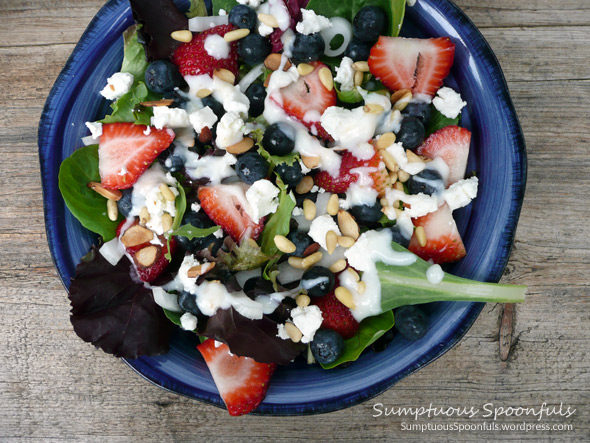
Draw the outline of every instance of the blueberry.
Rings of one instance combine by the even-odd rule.
[[[132,201],[132,188],[122,190],[122,197],[117,201],[118,211],[126,218],[128,217],[131,210],[133,206]]]
[[[292,60],[297,63],[317,61],[325,51],[325,43],[322,37],[319,33],[310,34],[308,35],[297,33],[292,48]]]
[[[183,170],[184,166],[184,162],[182,158],[176,155],[169,155],[162,163],[162,165],[164,169],[170,172],[180,172]]]
[[[296,251],[287,255],[292,255],[298,257],[303,257],[305,250],[314,242],[309,235],[303,231],[297,230],[291,230],[287,236],[288,239],[295,244]]]
[[[180,246],[191,252],[197,252],[206,248],[218,239],[212,234],[205,237],[189,239],[183,236],[177,236],[176,239]],[[203,211],[196,212],[190,211],[184,214],[181,225],[187,225],[189,224],[197,228],[209,228],[215,225]]]
[[[353,38],[349,44],[345,51],[345,56],[349,57],[354,61],[367,61],[369,57],[372,46],[370,43],[367,43],[355,38]]]
[[[364,42],[374,43],[385,30],[386,22],[385,14],[381,8],[376,6],[364,6],[358,11],[353,20],[353,36]]]
[[[173,93],[176,87],[181,88],[186,86],[184,79],[180,73],[177,66],[170,62],[163,60],[156,60],[147,67],[144,78],[145,78],[147,88],[156,93],[165,95]]]
[[[229,14],[229,22],[239,28],[244,28],[248,29],[252,31],[257,23],[257,14],[255,10],[245,5],[239,4],[232,8]]]
[[[301,287],[306,290],[309,296],[318,297],[326,295],[334,289],[335,283],[335,278],[333,273],[327,268],[320,266],[314,266],[306,270],[301,279]]]
[[[239,40],[238,47],[238,53],[245,63],[252,66],[262,63],[271,52],[272,48],[271,44],[269,40],[257,34],[250,34]]]
[[[375,202],[375,204],[371,206],[367,205],[360,205],[354,206],[350,209],[350,213],[353,215],[357,222],[364,224],[370,224],[375,223],[380,220],[383,215],[382,210],[381,212],[382,207],[379,202]]]
[[[197,316],[201,314],[196,302],[196,295],[191,293],[187,291],[182,291],[178,298],[178,303],[180,308]]]
[[[439,172],[433,169],[429,169],[427,168],[417,174],[410,177],[406,183],[410,194],[416,194],[421,193],[429,195],[440,194],[445,188],[444,182]]]
[[[238,177],[244,182],[248,184],[253,184],[255,181],[266,178],[269,168],[269,164],[259,153],[250,151],[239,156],[235,167]]]
[[[431,104],[424,102],[410,102],[406,107],[403,113],[404,116],[409,116],[418,118],[425,126],[427,124],[430,118],[431,112]]]
[[[374,342],[371,346],[374,352],[380,352],[384,351],[391,341],[393,341],[394,337],[394,333],[393,329],[389,329],[389,330]]]
[[[280,122],[271,124],[265,131],[262,143],[264,149],[272,155],[283,156],[292,152],[295,145],[295,131],[293,127],[287,123]]]
[[[416,340],[421,338],[426,334],[428,327],[428,320],[426,315],[423,310],[415,306],[411,305],[401,307],[395,310],[395,328],[403,337],[409,340]]]
[[[400,229],[399,224],[398,226],[397,224],[387,229],[390,229],[392,233],[392,241],[406,248],[408,248],[410,240],[410,238],[408,238],[404,235]]]
[[[310,346],[312,354],[318,363],[323,364],[330,364],[337,360],[343,350],[344,340],[337,332],[329,329],[318,329],[316,332]]]
[[[201,101],[204,107],[208,107],[212,110],[219,120],[225,115],[225,109],[224,109],[222,104],[216,100],[211,96],[204,97],[206,98],[201,99]]]
[[[248,98],[250,102],[249,114],[253,117],[257,117],[264,112],[264,104],[267,94],[266,89],[262,83],[254,83],[248,87],[245,94]]]
[[[419,118],[407,116],[403,118],[400,129],[397,134],[397,141],[402,143],[403,147],[407,149],[413,150],[420,146],[423,142],[425,137],[425,128]]]
[[[281,163],[276,166],[275,171],[279,176],[283,182],[287,185],[291,187],[295,187],[302,180],[303,176],[300,164],[298,162],[294,162],[292,165],[288,165],[285,163]]]

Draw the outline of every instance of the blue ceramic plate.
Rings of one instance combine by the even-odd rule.
[[[526,174],[526,156],[523,136],[499,65],[491,49],[471,21],[452,3],[446,0],[419,0],[415,6],[407,9],[402,35],[413,37],[450,36],[456,45],[455,63],[446,84],[460,91],[469,106],[463,111],[462,125],[474,132],[468,170],[475,170],[480,180],[480,192],[473,204],[455,214],[468,252],[467,257],[448,269],[457,275],[484,281],[498,281],[507,263],[524,194]],[[88,134],[83,123],[103,117],[108,105],[99,94],[108,77],[119,69],[122,57],[122,31],[133,23],[127,0],[110,0],[97,14],[80,40],[50,93],[40,123],[39,142],[48,242],[59,274],[67,289],[78,262],[97,238],[82,227],[66,208],[58,189],[57,180],[60,163],[81,145],[80,138]],[[354,405],[379,394],[403,378],[434,360],[450,349],[465,334],[484,306],[476,303],[435,303],[427,306],[431,324],[429,333],[419,341],[409,342],[398,336],[383,353],[367,352],[348,369],[325,371],[316,366],[297,364],[280,368],[274,376],[265,400],[256,412],[260,414],[287,415],[327,412]],[[219,406],[223,405],[208,370],[195,348],[197,341],[194,335],[177,330],[174,334],[169,354],[157,357],[147,357],[126,361],[132,368],[152,382],[168,390]]]

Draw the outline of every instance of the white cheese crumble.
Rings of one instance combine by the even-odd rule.
[[[319,307],[314,305],[303,307],[297,307],[291,311],[291,315],[294,325],[300,330],[303,335],[301,342],[304,343],[308,343],[312,341],[316,332],[320,327],[323,321],[322,313]]]
[[[184,330],[190,331],[194,331],[196,329],[198,322],[198,320],[196,316],[189,312],[185,312],[180,318],[181,326]]]
[[[249,6],[254,9],[258,8],[263,1],[264,0],[237,0],[238,3]]]
[[[98,122],[86,122],[85,124],[88,129],[90,130],[92,138],[96,141],[102,134],[102,123]]]
[[[227,112],[221,119],[218,124],[217,127],[216,143],[218,148],[224,149],[237,143],[243,139],[243,134],[244,122],[236,112]]]
[[[225,16],[227,15],[227,11],[224,9],[219,9],[218,14],[220,16]]]
[[[297,32],[307,35],[316,33],[320,32],[325,29],[331,28],[332,24],[329,19],[323,16],[316,14],[313,10],[309,9],[301,9],[302,19],[296,26]]]
[[[362,107],[358,107],[351,110],[335,106],[331,106],[325,110],[321,117],[320,121],[323,128],[333,137],[336,142],[344,147],[354,147],[369,140],[373,137],[379,119],[378,115],[365,112]]]
[[[412,175],[417,174],[426,168],[426,163],[422,162],[409,162],[407,156],[406,152],[401,142],[397,142],[385,149],[394,157],[399,168]]]
[[[263,23],[259,23],[261,24],[258,27],[258,32],[261,36],[265,37],[271,34],[274,30],[273,28]]]
[[[472,178],[459,180],[453,184],[447,189],[443,191],[443,197],[449,206],[451,211],[468,205],[476,196],[478,191],[478,177],[470,177]]]
[[[204,43],[204,48],[208,54],[210,56],[218,60],[222,59],[226,59],[229,55],[230,51],[230,47],[229,43],[225,41],[223,37],[217,34],[212,34],[207,36]]]
[[[334,77],[334,81],[340,84],[340,91],[352,91],[354,88],[354,76],[355,72],[352,67],[353,61],[351,58],[345,56],[342,59],[339,67],[336,67],[336,71],[337,75]]]
[[[259,223],[260,218],[276,211],[278,207],[279,203],[278,197],[280,190],[269,181],[270,180],[262,179],[253,183],[246,192],[246,198],[252,209],[252,218],[254,223]]]
[[[312,222],[309,231],[309,235],[315,242],[319,243],[322,248],[327,249],[326,238],[326,234],[330,231],[336,232],[336,234],[341,235],[341,233],[337,224],[329,214],[327,214],[315,218]]]
[[[461,111],[467,104],[461,97],[459,93],[448,87],[443,87],[438,90],[437,95],[432,101],[435,108],[445,116],[452,119],[456,118],[461,112]]]
[[[153,116],[151,118],[151,125],[159,129],[163,129],[164,127],[175,128],[182,128],[190,126],[190,121],[186,110],[179,108],[172,108],[165,106],[156,106],[152,108],[153,112]]]
[[[189,114],[189,120],[194,129],[199,134],[205,127],[212,128],[217,121],[217,115],[213,112],[211,108],[208,106],[193,112]]]
[[[411,206],[404,209],[411,218],[421,217],[429,213],[434,212],[439,208],[439,199],[435,196],[431,196],[421,193],[413,195],[409,195],[402,191],[395,189],[386,189],[386,198],[390,205],[397,200],[401,201]]]
[[[128,92],[133,84],[134,78],[132,74],[128,73],[119,72],[114,74],[107,79],[107,84],[100,93],[104,97],[109,100],[115,100],[119,98]]]

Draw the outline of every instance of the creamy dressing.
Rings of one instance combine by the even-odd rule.
[[[226,59],[229,55],[230,51],[230,46],[228,42],[226,42],[222,36],[217,34],[212,34],[207,36],[204,43],[204,48],[208,54],[210,56],[218,60],[222,59]]]
[[[443,280],[444,276],[444,272],[439,264],[434,264],[429,267],[426,272],[426,276],[428,281],[433,284],[438,284]]]

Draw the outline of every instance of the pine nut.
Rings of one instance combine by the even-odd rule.
[[[118,208],[117,203],[113,200],[107,200],[107,212],[108,218],[112,221],[116,221],[118,217]]]
[[[340,259],[332,264],[329,268],[331,272],[336,273],[343,271],[346,268],[347,264],[345,259]]]
[[[396,140],[396,135],[392,132],[387,132],[383,134],[382,134],[378,140],[377,140],[375,145],[377,149],[378,150],[382,150],[387,148],[394,144]]]
[[[212,92],[210,89],[202,88],[204,89],[199,89],[196,94],[198,98],[204,98],[209,96],[213,93]]]
[[[311,301],[309,296],[305,294],[300,294],[295,299],[297,306],[302,307],[304,307],[309,306],[309,305]]]
[[[192,278],[194,278],[205,274],[214,268],[216,264],[215,262],[208,262],[210,263],[205,263],[195,266],[191,267],[187,272],[187,277]]]
[[[302,155],[301,157],[302,161],[306,167],[310,169],[314,169],[318,167],[320,161],[319,157],[315,156],[310,156]]]
[[[425,231],[423,226],[417,226],[414,232],[418,241],[418,242],[421,247],[425,247],[427,243],[427,239]]]
[[[398,174],[397,171],[391,171],[389,175],[391,183],[395,183],[396,182],[398,178]]]
[[[147,107],[151,107],[170,106],[175,101],[172,99],[162,99],[160,100],[156,100],[140,102],[140,105]]]
[[[350,309],[355,309],[355,305],[352,293],[346,288],[343,286],[339,286],[335,291],[335,297],[344,305]]]
[[[331,255],[335,250],[338,244],[338,236],[336,232],[332,230],[331,230],[327,232],[326,237],[326,248],[327,252]]]
[[[318,74],[320,81],[323,85],[328,91],[332,91],[334,86],[334,82],[331,70],[326,67],[324,67],[319,70]]]
[[[130,247],[137,246],[150,241],[155,237],[152,231],[144,227],[138,225],[134,225],[125,231],[121,237],[121,241],[126,247]]]
[[[294,191],[298,194],[305,194],[309,192],[310,192],[314,185],[314,181],[312,177],[308,175],[307,175],[303,177],[303,178],[297,185]]]
[[[304,258],[291,256],[291,257],[288,258],[288,262],[291,267],[302,270],[306,269],[303,265],[303,259]]]
[[[306,63],[301,63],[297,66],[297,70],[300,76],[304,76],[308,75],[315,70],[313,66]]]
[[[357,292],[362,295],[363,294],[365,293],[366,289],[366,283],[363,281],[359,281],[357,285]]]
[[[398,180],[403,183],[404,183],[410,178],[410,174],[405,171],[400,169],[398,172]]]
[[[364,72],[369,72],[369,66],[367,61],[357,61],[352,64],[352,68],[357,71]]]
[[[223,39],[228,43],[239,40],[245,37],[250,34],[250,30],[247,28],[240,28],[227,32],[223,37]]]
[[[248,137],[244,137],[241,141],[230,146],[226,148],[226,151],[231,154],[236,155],[242,154],[249,151],[254,145],[254,140]]]
[[[144,267],[148,267],[154,264],[158,257],[160,251],[158,247],[154,245],[150,245],[143,248],[136,252],[134,258],[136,262],[140,265]]]
[[[285,325],[285,330],[293,342],[296,343],[300,342],[300,341],[302,337],[302,333],[294,324],[290,322],[286,322]]]
[[[354,86],[361,86],[363,82],[364,78],[363,72],[359,71],[355,71],[354,76]]]
[[[379,151],[379,152],[383,161],[384,162],[387,169],[393,172],[397,170],[398,166],[396,161],[392,154],[388,151],[384,150]]]
[[[87,187],[91,189],[109,200],[117,201],[121,199],[122,195],[121,191],[117,190],[111,190],[103,187],[100,183],[94,182],[89,182]]]
[[[272,71],[275,71],[279,69],[281,65],[282,61],[282,55],[278,53],[273,53],[268,55],[264,61],[264,66]],[[283,71],[288,70],[292,66],[291,62],[287,59],[283,67]]]
[[[192,41],[193,35],[191,31],[189,30],[176,30],[178,31],[173,31],[170,35],[171,38],[177,41],[187,43]]]
[[[166,200],[171,202],[175,201],[176,197],[169,187],[166,184],[162,183],[159,187],[160,191],[165,199]]]
[[[412,93],[410,89],[400,89],[392,94],[390,98],[391,103],[394,104],[398,101],[408,93]]]
[[[313,220],[315,218],[317,210],[315,203],[311,200],[306,198],[303,202],[303,210],[304,218],[309,221]]]
[[[329,199],[327,205],[327,211],[329,215],[333,216],[337,215],[337,214],[339,210],[339,201],[338,194],[332,194]]]
[[[338,239],[338,244],[343,247],[345,248],[349,248],[353,246],[355,242],[355,239],[351,237],[347,236],[340,236]]]
[[[372,103],[370,103],[363,106],[363,110],[367,113],[372,114],[380,114],[384,112],[384,108],[380,105]]]
[[[400,181],[398,181],[394,183],[393,188],[400,191],[404,191],[404,187],[402,182]]]
[[[274,28],[278,28],[279,26],[277,19],[273,16],[273,15],[260,13],[258,16],[259,21],[266,25],[271,27]]]
[[[322,253],[318,251],[302,259],[302,266],[306,269],[314,265],[319,262],[323,258],[323,254]]]
[[[166,232],[170,231],[172,228],[174,221],[172,216],[168,213],[164,213],[162,216],[161,220],[163,231]]]
[[[274,242],[276,246],[279,250],[280,251],[284,253],[291,253],[295,252],[297,248],[296,247],[294,243],[292,242],[286,237],[282,235],[275,235],[274,240]]]
[[[147,225],[146,224],[150,219],[150,214],[147,208],[147,207],[144,206],[140,211],[139,217],[140,219],[140,224],[143,226]]]
[[[407,91],[398,99],[394,102],[393,107],[394,110],[403,111],[407,106],[410,102],[412,98],[412,93],[411,91]]]
[[[348,268],[347,272],[349,272],[353,278],[354,278],[356,282],[358,282],[360,281],[360,277],[358,273],[355,269],[351,268]]]
[[[410,162],[418,162],[422,163],[423,161],[419,156],[412,151],[408,149],[406,149],[406,155],[409,163]]]
[[[235,82],[235,75],[230,71],[226,69],[222,68],[218,68],[214,69],[213,75],[224,81],[233,85]]]
[[[347,212],[343,210],[339,210],[337,217],[338,223],[339,228],[343,235],[351,237],[356,240],[360,236],[359,230],[359,226],[351,215]]]

